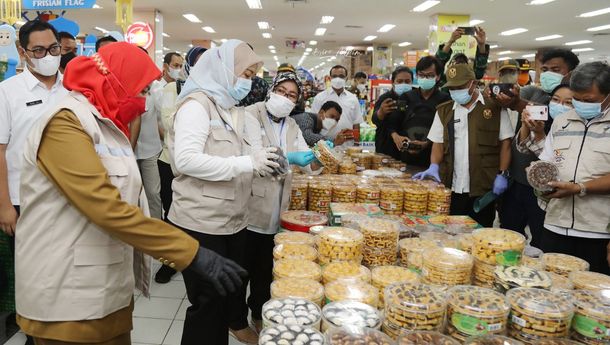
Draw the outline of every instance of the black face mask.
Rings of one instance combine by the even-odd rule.
[[[74,52],[70,52],[61,56],[60,64],[60,68],[65,69],[67,65],[70,61],[76,57],[76,55]]]

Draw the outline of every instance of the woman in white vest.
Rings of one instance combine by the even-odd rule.
[[[78,344],[129,345],[132,326],[133,292],[136,285],[147,296],[150,277],[149,257],[134,252],[134,248],[152,256],[165,264],[214,284],[219,293],[226,294],[236,291],[246,273],[236,264],[207,249],[201,248],[195,240],[169,224],[148,217],[145,197],[136,161],[127,136],[128,129],[123,106],[161,75],[146,53],[129,43],[115,43],[106,46],[92,57],[78,57],[71,62],[65,72],[64,85],[71,93],[58,103],[54,110],[42,116],[30,133],[25,146],[21,185],[22,214],[18,221],[16,237],[16,295],[18,322],[23,332],[34,337],[36,344]]]
[[[173,199],[168,219],[198,241],[203,246],[244,266],[247,245],[246,228],[248,224],[248,201],[252,193],[252,182],[254,175],[264,176],[280,165],[273,161],[278,159],[274,148],[262,148],[260,128],[252,116],[247,116],[244,109],[235,105],[250,92],[251,79],[262,65],[261,60],[246,43],[236,40],[230,40],[205,52],[193,68],[178,99],[178,109],[169,132],[169,150],[177,175],[173,183]],[[188,272],[183,275],[189,300],[192,304],[187,311],[181,345],[199,345],[203,342],[211,344],[228,344],[228,331],[242,342],[256,343],[258,336],[241,317],[247,310],[245,303],[245,286],[236,294],[222,299],[209,283],[204,282]]]
[[[249,273],[250,285],[250,292],[248,303],[256,330],[260,331],[262,327],[261,309],[263,304],[270,299],[270,292],[269,287],[272,281],[272,276],[274,236],[279,231],[279,217],[281,212],[287,210],[289,201],[291,186],[291,173],[283,179],[279,180],[267,177],[255,178],[252,187],[252,197],[248,205],[250,214],[248,229],[248,243],[246,267]],[[315,157],[305,141],[298,125],[289,115],[302,96],[302,85],[295,73],[286,72],[276,75],[266,100],[247,107],[246,111],[252,114],[259,122],[261,128],[263,147],[280,147],[287,157],[290,164],[306,167],[306,172],[313,172],[309,165],[314,162]],[[246,313],[243,318],[248,318]]]

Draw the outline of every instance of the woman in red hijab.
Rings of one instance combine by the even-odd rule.
[[[161,74],[149,57],[137,47],[126,43],[115,43],[104,47],[93,57],[77,57],[67,67],[63,83],[72,92],[34,126],[26,142],[21,190],[23,196],[22,213],[17,224],[16,239],[16,295],[18,322],[23,332],[34,337],[36,345],[82,344],[129,345],[132,326],[133,296],[134,286],[147,295],[150,275],[146,253],[164,264],[179,270],[188,270],[214,286],[222,296],[237,290],[245,272],[235,263],[199,246],[198,242],[183,232],[162,221],[147,217],[146,203],[136,162],[127,137],[127,127],[133,108],[125,106]]]

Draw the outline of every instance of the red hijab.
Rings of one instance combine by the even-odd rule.
[[[161,72],[148,55],[137,46],[124,42],[117,42],[102,47],[99,52],[91,57],[80,56],[72,60],[68,65],[65,71],[63,82],[66,89],[82,93],[96,109],[100,112],[102,116],[109,119],[124,133],[129,137],[128,123],[141,112],[134,117],[133,112],[142,107],[129,107],[125,106],[147,86],[161,76]],[[138,104],[142,104],[141,100]]]

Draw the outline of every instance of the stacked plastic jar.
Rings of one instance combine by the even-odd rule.
[[[378,309],[364,303],[353,301],[341,301],[337,302],[333,302],[325,305],[322,311],[323,316],[322,321],[322,331],[325,332],[329,329],[345,326],[366,327],[374,329],[380,329],[382,321],[382,317]]]
[[[325,214],[329,213],[330,204],[332,200],[332,184],[325,182],[317,181],[315,182],[311,182],[309,186],[308,205],[308,210]]]
[[[272,298],[277,299],[290,298],[288,297],[297,298],[302,298],[311,301],[321,307],[324,297],[324,287],[317,281],[309,279],[301,279],[283,278],[275,281],[271,283],[270,293]]]
[[[442,187],[433,188],[429,191],[428,198],[427,215],[448,215],[450,211],[451,199],[451,190],[447,188]]]
[[[357,202],[360,203],[375,204],[379,204],[380,200],[380,188],[375,184],[364,182],[357,184]]]
[[[335,261],[337,262],[332,262],[325,266],[324,266],[322,274],[322,281],[324,285],[336,280],[341,279],[357,279],[370,284],[371,278],[371,271],[367,268],[357,263],[348,261]]]
[[[273,268],[273,272],[274,280],[285,278],[309,279],[317,281],[321,280],[322,273],[319,265],[311,261],[295,259],[284,259],[275,261]]]
[[[379,266],[371,269],[371,277],[372,285],[378,289],[380,293],[379,300],[379,307],[384,309],[385,288],[396,283],[407,282],[416,284],[420,282],[421,278],[419,274],[406,268],[397,266]]]
[[[301,244],[311,246],[315,246],[315,241],[314,237],[310,234],[302,232],[288,231],[290,232],[280,232],[274,236],[274,241],[275,245],[286,244]]]
[[[572,338],[589,345],[605,345],[610,344],[610,290],[588,291],[584,290],[580,290],[573,293],[576,308],[572,326],[573,331]]]
[[[595,272],[583,271],[576,271],[569,274],[569,278],[573,283],[574,289],[581,290],[610,290],[610,276]]]
[[[317,261],[318,255],[316,249],[308,245],[300,244],[289,244],[282,244],[275,246],[273,250],[274,260],[291,259],[296,259],[310,261],[314,262]]]
[[[526,245],[526,240],[524,236],[516,232],[504,229],[488,228],[475,230],[473,233],[473,242],[472,254],[475,260],[474,265],[474,284],[478,286],[492,288],[495,280],[494,272],[497,265],[508,266],[512,266],[519,265]]]
[[[301,182],[293,182],[291,188],[291,195],[290,199],[289,210],[307,210],[308,184],[305,180]]]
[[[343,203],[356,203],[356,186],[352,184],[346,183],[338,183],[333,185],[332,190],[332,202]]]
[[[558,253],[546,253],[542,255],[542,261],[544,266],[544,270],[562,275],[568,278],[570,272],[579,271],[588,271],[590,266],[588,262],[584,260],[574,256]]]
[[[370,284],[357,279],[339,279],[329,283],[325,287],[326,303],[349,300],[352,301],[356,301],[370,305],[376,308],[378,307],[379,293],[377,289]]]
[[[380,200],[379,207],[383,210],[385,214],[392,215],[397,215],[402,214],[403,210],[404,200],[404,193],[403,189],[400,185],[394,184],[382,184],[380,191]]]
[[[325,265],[335,261],[351,261],[360,264],[362,260],[362,251],[364,238],[362,234],[356,230],[342,227],[328,227],[320,232],[318,245],[319,259],[320,264]]]
[[[284,325],[288,326],[297,325],[305,327],[310,327],[318,330],[320,329],[322,313],[320,307],[314,303],[305,299],[295,298],[286,298],[284,299],[272,299],[265,303],[262,308],[263,326],[265,328],[280,325]]]
[[[326,345],[358,345],[362,344],[389,345],[394,345],[394,341],[385,334],[376,330],[364,327],[345,326],[340,328],[335,328],[328,331],[326,335]]]
[[[258,345],[294,344],[298,342],[305,345],[323,345],[325,341],[323,335],[318,331],[313,328],[296,325],[289,326],[281,325],[277,325],[264,329],[260,334]]]
[[[360,224],[360,229],[364,239],[363,256],[363,264],[368,267],[387,265],[393,265],[397,262],[398,241],[400,229],[400,224],[394,221],[377,218],[372,218]]]
[[[459,285],[469,285],[471,281],[473,265],[473,259],[471,255],[465,252],[452,248],[439,248],[431,248],[423,252],[423,264],[422,273],[423,281],[428,284],[452,286]]]
[[[412,185],[405,188],[404,191],[404,203],[403,205],[404,213],[409,214],[419,215],[423,215],[427,214],[428,210],[428,194],[429,192],[427,188],[420,185]]]
[[[423,264],[423,253],[426,249],[439,247],[437,242],[429,240],[423,240],[419,238],[406,238],[399,241],[400,259],[400,264],[404,267],[421,271]]]

